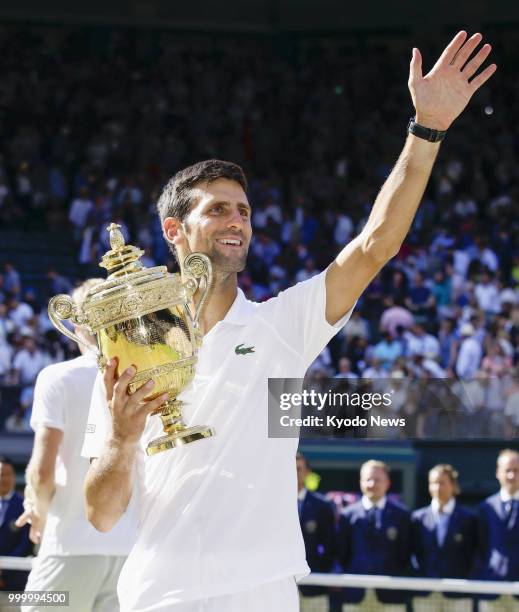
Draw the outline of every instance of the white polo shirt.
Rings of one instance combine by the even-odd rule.
[[[34,400],[30,424],[34,431],[43,426],[61,430],[64,434],[56,457],[55,480],[55,493],[51,502],[38,556],[59,555],[128,555],[135,537],[137,522],[137,515],[134,501],[114,529],[108,534],[97,532],[86,519],[84,506],[83,485],[89,466],[89,460],[81,456],[81,448],[84,436],[93,385],[98,371],[95,356],[88,354],[66,362],[51,365],[43,369],[38,376],[35,387]]]
[[[208,598],[254,588],[271,581],[308,573],[297,508],[297,482],[295,462],[298,439],[268,439],[268,377],[303,378],[307,368],[350,316],[351,311],[333,327],[325,319],[325,276],[324,272],[263,303],[248,302],[241,289],[224,319],[216,324],[204,337],[193,383],[178,397],[184,401],[184,416],[188,425],[208,425],[216,429],[214,437],[147,457],[144,450],[149,440],[161,434],[161,420],[155,416],[148,419],[138,454],[139,502],[141,520],[137,540],[121,573],[118,590],[122,610],[142,611],[167,609],[177,602]],[[101,453],[108,429],[110,417],[101,382],[93,395],[88,428],[83,448],[84,456],[95,457]],[[253,352],[237,355],[235,347],[253,347]]]

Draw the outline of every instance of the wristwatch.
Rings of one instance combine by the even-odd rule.
[[[433,143],[441,142],[444,138],[447,132],[428,128],[416,123],[414,116],[409,121],[407,131],[412,134],[418,137]]]

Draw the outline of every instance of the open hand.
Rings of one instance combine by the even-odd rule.
[[[490,78],[497,68],[496,64],[491,64],[470,81],[491,52],[491,44],[485,44],[470,58],[482,40],[482,35],[477,33],[468,38],[466,31],[460,31],[447,46],[436,63],[428,74],[422,76],[422,56],[418,49],[413,49],[408,86],[416,112],[416,122],[430,129],[446,130],[465,108],[474,93]]]
[[[30,524],[29,539],[35,544],[40,544],[43,532],[45,526],[46,518],[37,513],[33,508],[31,508],[24,511],[22,515],[19,516],[15,523],[15,524],[19,529],[27,524]]]

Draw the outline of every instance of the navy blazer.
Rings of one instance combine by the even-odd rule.
[[[328,573],[332,571],[335,552],[335,515],[333,505],[319,494],[307,491],[301,509],[300,520],[305,546],[307,562],[312,572]],[[300,586],[302,594],[307,596],[318,595],[328,592],[326,587],[318,587]]]
[[[23,500],[22,496],[15,492],[8,505],[3,521],[0,525],[0,556],[8,556],[23,557],[28,555],[32,549],[32,545],[29,539],[29,534],[30,526],[26,525],[21,528],[16,527],[15,522],[18,517],[23,513]],[[23,590],[28,576],[28,572],[24,572],[12,570],[2,570],[0,580],[3,584],[3,589],[8,590]]]
[[[519,580],[519,503],[516,502],[516,509],[510,518],[506,518],[504,506],[498,493],[486,499],[479,507],[479,565],[477,573],[477,577],[481,579],[515,581]]]
[[[477,520],[476,515],[457,503],[449,519],[447,531],[443,545],[439,546],[437,540],[436,521],[430,505],[412,512],[412,551],[418,575],[423,577],[438,578],[453,578],[466,579],[471,576],[477,549]],[[445,593],[446,596],[465,597],[465,594]]]
[[[388,499],[381,514],[380,527],[377,528],[368,522],[367,513],[362,504],[361,500],[345,508],[340,515],[338,534],[339,561],[343,572],[357,574],[386,575],[400,576],[405,574],[410,560],[410,547],[411,523],[410,514],[406,508]],[[404,603],[407,594],[401,591],[376,589],[377,598],[383,603]],[[359,603],[364,596],[364,589],[345,589],[343,599],[345,603]]]

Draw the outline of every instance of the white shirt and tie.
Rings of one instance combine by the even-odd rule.
[[[453,496],[443,507],[440,507],[439,501],[434,498],[432,499],[431,506],[436,525],[436,534],[439,547],[443,547],[447,533],[450,519],[455,508],[456,501]]]
[[[366,511],[368,515],[368,518],[373,515],[373,508],[374,510],[374,516],[375,518],[374,523],[376,528],[380,530],[382,519],[382,513],[386,505],[387,497],[385,496],[380,499],[376,502],[372,502],[367,496],[363,495],[361,501],[363,507]]]
[[[517,518],[517,514],[519,509],[519,490],[512,495],[510,495],[506,490],[502,489],[500,491],[500,498],[504,508],[505,514],[505,518],[509,528],[512,528],[515,524]]]

